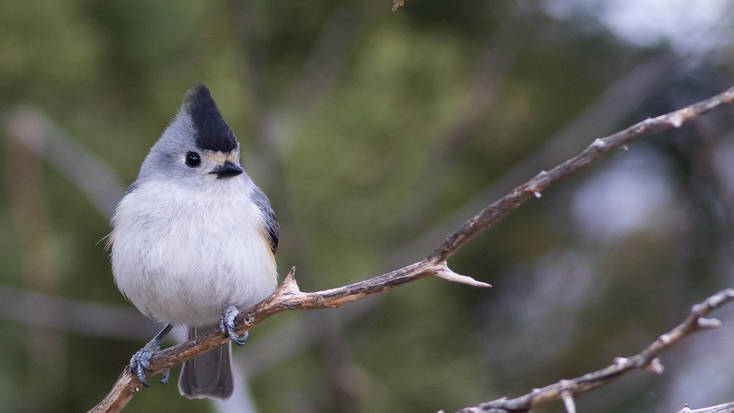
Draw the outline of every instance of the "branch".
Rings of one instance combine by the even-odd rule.
[[[280,311],[332,308],[370,296],[382,293],[403,284],[433,275],[459,282],[485,286],[489,285],[455,273],[448,268],[446,261],[478,233],[492,226],[527,200],[540,197],[543,190],[557,181],[594,162],[612,149],[625,145],[638,138],[657,132],[679,127],[685,122],[734,101],[734,86],[717,95],[679,110],[640,122],[624,130],[604,138],[597,139],[579,154],[548,171],[544,171],[485,208],[445,239],[442,244],[423,260],[367,280],[337,288],[309,293],[300,291],[295,279],[295,267],[291,270],[282,283],[270,297],[240,313],[235,320],[238,333],[242,333]],[[149,377],[228,342],[229,338],[215,332],[160,351],[151,359]],[[126,366],[110,393],[89,412],[119,412],[140,388],[141,384]]]
[[[734,299],[734,289],[730,288],[719,292],[700,303],[693,306],[687,318],[677,326],[668,332],[663,334],[639,353],[630,357],[617,357],[612,364],[602,369],[568,380],[562,380],[513,399],[503,398],[483,403],[479,405],[462,409],[457,413],[505,413],[521,411],[528,411],[533,407],[545,402],[562,399],[569,412],[573,410],[573,395],[581,393],[609,383],[632,370],[645,369],[660,375],[663,371],[663,367],[657,356],[691,334],[699,331],[717,328],[720,324],[720,320],[705,318],[709,313]],[[697,412],[723,412],[732,410],[715,410],[724,405],[700,410],[689,410],[685,408],[678,413]],[[733,407],[728,405],[729,409]]]
[[[598,138],[579,154],[548,171],[542,171],[530,180],[516,188],[508,194],[484,209],[474,217],[467,221],[443,242],[444,243],[428,257],[436,260],[445,261],[479,232],[494,225],[505,216],[531,197],[540,198],[543,190],[559,180],[596,161],[605,153],[615,148],[623,147],[638,138],[662,131],[680,127],[686,122],[723,105],[729,104],[734,101],[734,86],[712,97],[675,111],[653,118],[649,118],[614,134],[603,138]]]
[[[734,412],[734,402],[729,402],[723,404],[697,409],[690,409],[687,405],[677,413],[730,413]]]

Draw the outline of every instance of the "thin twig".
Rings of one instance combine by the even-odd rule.
[[[420,261],[379,276],[345,286],[316,292],[301,292],[295,280],[295,267],[291,270],[277,290],[262,302],[241,312],[234,321],[240,334],[273,315],[283,311],[296,310],[334,308],[373,295],[382,293],[400,285],[428,276],[441,274],[460,282],[466,281],[448,268],[446,261],[478,233],[492,226],[505,216],[529,199],[541,196],[542,191],[555,182],[596,161],[606,152],[629,143],[635,139],[661,131],[679,127],[685,122],[734,101],[734,86],[717,95],[679,110],[640,122],[624,130],[604,138],[597,139],[579,154],[548,171],[543,171],[484,209],[480,213],[468,220],[427,257]],[[208,335],[163,350],[155,354],[150,363],[151,367],[149,376],[159,373],[227,342],[229,338],[214,332]],[[121,410],[142,385],[126,366],[109,394],[89,412],[115,412]]]
[[[575,401],[574,400],[572,393],[568,392],[562,392],[561,394],[561,398],[564,403],[567,413],[576,413]]]
[[[712,97],[675,111],[653,118],[649,118],[614,134],[603,138],[598,138],[579,154],[548,171],[542,171],[530,180],[516,188],[508,194],[484,209],[474,217],[466,222],[440,245],[428,258],[440,261],[445,261],[479,232],[493,225],[528,199],[532,197],[541,198],[542,191],[562,178],[596,161],[605,153],[613,149],[624,146],[638,138],[662,131],[681,127],[683,123],[721,106],[732,103],[734,99],[734,86]]]
[[[677,413],[730,413],[734,412],[734,401],[726,403],[708,407],[697,409],[690,409],[687,405]]]
[[[694,305],[686,319],[677,326],[659,337],[639,353],[630,357],[617,357],[612,364],[602,369],[568,380],[561,380],[553,384],[533,390],[525,395],[510,399],[505,397],[460,410],[456,413],[505,413],[523,411],[528,411],[535,406],[553,400],[561,399],[569,407],[568,399],[572,400],[573,395],[587,391],[606,384],[633,370],[642,369],[661,374],[663,370],[662,365],[657,357],[663,352],[693,333],[718,327],[720,324],[719,320],[705,318],[709,313],[734,299],[734,289],[728,288],[717,293],[698,304]],[[728,410],[710,410],[715,413]]]

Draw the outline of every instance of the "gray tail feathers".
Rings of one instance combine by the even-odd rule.
[[[179,392],[190,399],[204,398],[227,399],[233,394],[233,380],[230,357],[231,353],[231,342],[200,355],[184,363],[179,378]],[[217,327],[207,327],[205,328],[188,328],[188,338],[192,339]]]

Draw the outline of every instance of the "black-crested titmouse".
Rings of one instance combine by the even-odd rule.
[[[216,327],[242,345],[247,335],[240,337],[234,332],[234,318],[238,311],[258,302],[273,292],[278,281],[274,255],[278,246],[279,226],[268,199],[240,165],[239,145],[233,133],[222,117],[206,86],[200,84],[190,90],[175,118],[153,146],[142,164],[138,177],[118,204],[112,219],[113,230],[109,237],[114,278],[120,291],[145,315],[167,325],[151,341],[131,358],[131,368],[145,385],[145,370],[153,353],[173,325],[186,325],[192,338]],[[231,346],[227,344],[184,363],[179,381],[179,392],[190,398],[228,398],[233,392],[233,383],[230,361]],[[166,371],[163,382],[169,377]]]

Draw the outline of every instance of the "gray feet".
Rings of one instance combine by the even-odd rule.
[[[229,305],[224,311],[220,319],[219,325],[221,332],[225,335],[230,337],[232,341],[239,345],[243,345],[246,341],[249,334],[246,330],[242,336],[236,335],[234,321],[239,311],[234,305]]]
[[[170,332],[172,325],[169,323],[150,341],[140,350],[133,355],[130,360],[130,369],[138,378],[144,387],[150,387],[145,378],[146,370],[150,371],[150,361],[155,352],[159,351],[162,339]],[[170,370],[166,369],[162,374],[162,377],[159,382],[163,384],[167,383],[170,376]]]
[[[170,375],[170,369],[167,369],[163,371],[161,379],[160,378],[159,383],[164,384],[165,384],[169,381]]]

